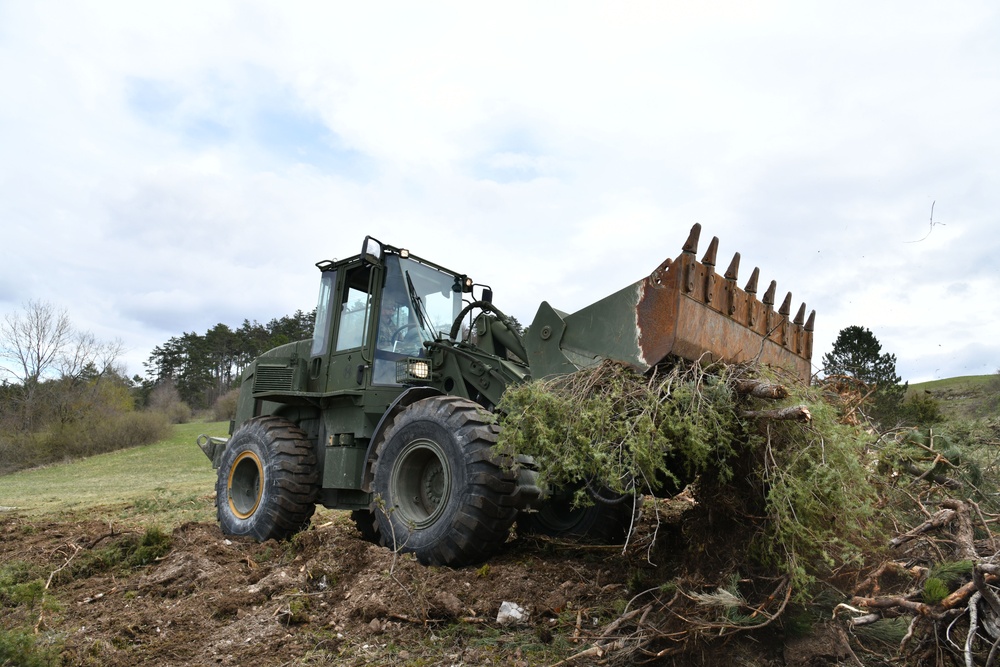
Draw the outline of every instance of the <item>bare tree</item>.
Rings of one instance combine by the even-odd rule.
[[[9,313],[0,322],[0,378],[7,382],[12,380],[15,391],[8,394],[17,403],[15,407],[22,427],[29,430],[33,428],[42,400],[41,388],[46,381],[60,379],[78,380],[86,374],[99,377],[119,370],[115,365],[122,351],[122,342],[102,343],[90,333],[74,331],[65,309],[56,309],[51,303],[31,300],[25,303],[20,311]]]
[[[8,313],[0,325],[0,351],[5,363],[3,370],[25,386],[36,384],[48,373],[54,369],[73,333],[69,318],[65,310],[57,310],[49,303],[37,301],[27,301],[20,312]]]
[[[59,377],[77,379],[88,373],[102,377],[111,372],[115,372],[120,375],[124,375],[124,369],[119,367],[118,359],[124,351],[124,345],[120,340],[108,341],[100,341],[90,332],[74,332],[65,346],[63,353],[57,358],[57,368]]]
[[[36,405],[36,399],[42,379],[54,371],[72,334],[71,324],[65,310],[57,310],[49,303],[37,301],[27,301],[19,312],[8,313],[0,324],[0,354],[3,364],[0,368],[20,386],[18,405],[19,417],[23,427],[31,429]]]

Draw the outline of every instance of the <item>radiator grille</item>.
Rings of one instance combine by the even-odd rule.
[[[261,392],[292,391],[294,369],[286,366],[258,366],[255,372],[253,389],[254,393]]]

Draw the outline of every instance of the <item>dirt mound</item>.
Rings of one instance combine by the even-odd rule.
[[[510,541],[506,550],[481,566],[456,569],[420,566],[413,558],[363,541],[344,513],[327,513],[322,523],[283,543],[226,538],[214,524],[185,524],[171,532],[168,551],[145,565],[125,568],[113,560],[128,536],[134,542],[144,530],[91,522],[35,522],[9,515],[0,520],[0,568],[29,571],[36,581],[49,583],[48,591],[30,604],[7,605],[4,628],[38,627],[37,641],[59,643],[64,664],[117,666],[156,665],[423,664],[520,664],[553,663],[580,650],[573,638],[616,617],[630,597],[629,579],[640,580],[642,567],[623,558],[620,548],[570,546],[539,539]],[[507,626],[496,623],[497,611],[506,600],[528,612],[524,622]]]

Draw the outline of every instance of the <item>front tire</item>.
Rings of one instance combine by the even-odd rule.
[[[315,451],[306,434],[290,421],[274,416],[264,416],[248,420],[232,436],[222,457],[216,487],[217,518],[224,534],[236,536],[249,536],[258,541],[287,538],[306,527],[314,513],[318,476]]]
[[[492,449],[499,431],[479,405],[458,397],[438,396],[414,402],[394,418],[377,448],[373,479],[374,500],[371,507],[383,542],[391,548],[414,553],[422,564],[457,566],[478,562],[492,555],[506,540],[517,513],[511,502],[516,480],[512,470],[501,465]]]

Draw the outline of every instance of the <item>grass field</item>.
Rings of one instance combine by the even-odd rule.
[[[927,392],[937,401],[942,412],[951,420],[974,419],[996,416],[1000,405],[1000,377],[994,375],[966,376],[939,380],[909,385],[908,394]]]
[[[0,507],[24,516],[58,515],[62,518],[86,517],[111,521],[128,519],[153,520],[165,527],[185,522],[215,520],[213,496],[216,474],[209,461],[195,444],[198,435],[227,436],[228,422],[196,422],[174,426],[171,437],[155,444],[123,450],[75,461],[28,470],[0,477]]]

